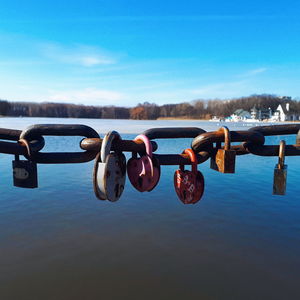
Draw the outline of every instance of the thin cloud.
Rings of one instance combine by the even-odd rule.
[[[47,58],[60,63],[76,65],[87,67],[92,67],[102,65],[108,65],[116,63],[115,59],[105,54],[99,49],[97,47],[85,46],[79,45],[81,46],[66,47],[56,44],[46,44],[41,46],[41,50],[42,54]]]
[[[255,75],[263,73],[267,71],[267,68],[263,67],[259,68],[257,68],[249,71],[239,76],[244,77],[246,77],[255,76]]]
[[[243,95],[249,94],[250,90],[251,90],[251,86],[249,82],[243,80],[241,81],[225,82],[203,86],[198,89],[191,90],[190,93],[199,98],[216,98],[237,97]]]
[[[84,89],[53,92],[48,98],[49,101],[69,103],[86,104],[86,103],[90,104],[99,105],[107,105],[111,104],[112,105],[117,104],[121,101],[126,98],[124,94],[117,92],[109,90],[105,90],[93,88],[88,88]]]

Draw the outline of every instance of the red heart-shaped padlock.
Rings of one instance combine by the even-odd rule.
[[[182,153],[188,154],[191,160],[192,166],[192,171],[184,170],[184,166],[180,164],[180,169],[175,171],[174,176],[174,184],[175,190],[180,200],[185,204],[194,204],[198,202],[201,198],[203,194],[204,190],[204,178],[201,172],[197,170],[197,159],[195,154],[192,149],[187,149]]]

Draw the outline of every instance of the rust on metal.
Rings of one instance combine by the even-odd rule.
[[[280,142],[278,154],[278,164],[275,165],[274,173],[273,190],[273,194],[276,195],[285,195],[286,191],[287,171],[287,165],[283,164],[285,163],[285,149],[286,145],[284,140],[281,140]]]
[[[248,130],[251,131],[256,131],[261,133],[265,136],[284,135],[297,134],[300,129],[300,124],[285,124],[283,125],[277,125],[259,126],[253,127]]]
[[[160,165],[191,165],[191,161],[188,155],[186,154],[153,154],[153,157],[157,158],[159,161]],[[210,158],[210,153],[205,151],[196,154],[197,161],[198,165],[206,161]]]
[[[142,143],[131,140],[123,140],[119,139],[121,140],[114,140],[112,144],[112,151],[116,151],[133,152],[146,152],[145,145]],[[83,138],[85,139],[81,140],[80,145],[81,149],[88,151],[100,151],[102,143],[102,139],[98,138]],[[158,147],[156,142],[152,141],[151,142],[153,151],[156,151]]]
[[[142,133],[146,136],[151,140],[154,139],[165,139],[184,138],[194,138],[199,135],[205,133],[206,131],[200,128],[196,127],[167,127],[165,128],[152,128],[145,131]]]
[[[199,152],[203,150],[211,149],[213,147],[213,143],[215,143],[224,142],[225,138],[224,132],[223,130],[219,130],[217,131],[204,133],[196,137],[192,142],[192,147],[195,152]],[[230,132],[231,138],[231,142],[250,142],[261,145],[264,144],[265,140],[264,135],[261,133],[257,131],[232,131]]]
[[[243,147],[249,151],[249,153],[260,156],[277,156],[279,152],[279,146],[277,145],[257,145],[249,143],[245,143],[244,142]],[[300,144],[298,145],[286,145],[285,148],[285,156],[299,156],[300,154]]]
[[[99,138],[98,134],[95,130],[88,126],[83,125],[55,124],[41,124],[37,125],[33,125],[27,128],[22,132],[20,136],[20,140],[25,140],[29,141],[29,142],[42,136],[83,136],[89,138]],[[25,157],[37,163],[48,164],[54,164],[77,163],[82,163],[90,161],[94,159],[96,155],[96,151],[72,152],[49,152],[45,153],[39,152],[34,152],[31,147],[31,155],[25,155]]]
[[[231,134],[228,128],[224,126],[224,127],[220,128],[224,133],[224,148],[218,148],[216,154],[211,156],[211,163],[210,165],[211,169],[215,170],[222,173],[235,173],[235,162],[236,154],[235,150],[231,149]]]

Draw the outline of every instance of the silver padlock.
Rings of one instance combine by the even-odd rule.
[[[101,200],[108,200],[114,202],[118,200],[122,194],[125,186],[126,176],[126,160],[125,155],[121,152],[116,151],[112,151],[112,144],[113,140],[117,139],[121,139],[119,133],[115,131],[110,131],[104,138],[102,141],[101,149],[97,156],[96,156],[93,175],[93,181],[94,191],[97,198]]]
[[[285,195],[286,191],[287,171],[287,165],[284,164],[285,160],[285,141],[281,139],[279,149],[279,155],[278,164],[275,165],[274,173],[273,190],[273,194],[276,195]]]

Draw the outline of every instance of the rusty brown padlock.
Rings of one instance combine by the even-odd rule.
[[[279,155],[278,164],[275,165],[274,173],[273,190],[273,194],[276,195],[285,195],[286,191],[287,170],[287,165],[284,164],[285,160],[285,141],[281,139],[279,149]]]
[[[235,151],[230,149],[231,142],[231,138],[229,129],[225,126],[219,129],[224,131],[224,149],[219,148],[217,151],[216,155],[211,157],[211,161],[210,165],[211,169],[218,171],[222,173],[235,173],[235,163],[236,153]]]

